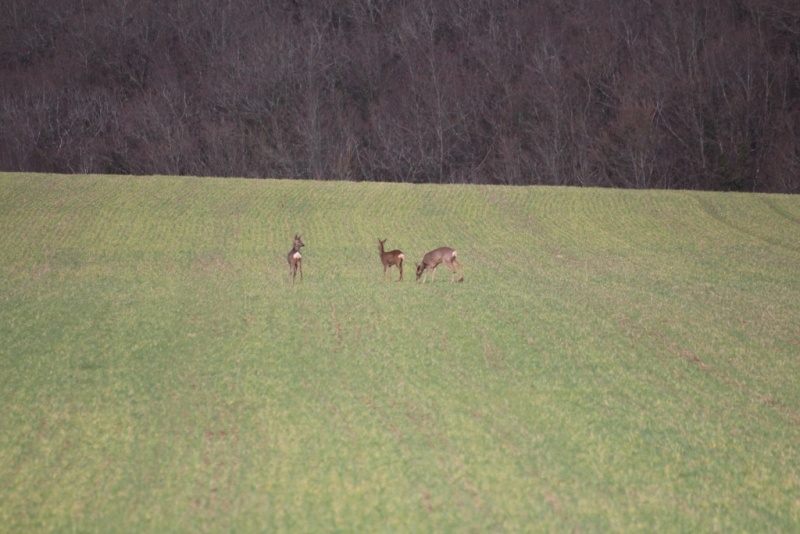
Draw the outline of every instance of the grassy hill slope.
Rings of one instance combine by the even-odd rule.
[[[800,521],[800,198],[788,196],[553,188],[522,188],[274,181],[1,174],[0,187],[0,524],[10,531],[220,531],[681,530],[796,530]],[[455,285],[442,265],[434,283],[414,284],[414,261],[442,244],[457,248],[467,280]],[[376,239],[406,252],[405,282],[383,281]],[[304,282],[290,286],[285,259],[295,232],[304,235]]]

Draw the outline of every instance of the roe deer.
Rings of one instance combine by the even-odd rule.
[[[400,273],[400,277],[398,281],[402,281],[403,277],[403,269],[402,265],[405,257],[402,251],[396,249],[389,252],[384,252],[384,244],[386,239],[382,240],[378,239],[379,243],[378,247],[384,271],[384,279],[386,276],[387,270],[393,265],[397,265]]]
[[[457,252],[453,249],[449,247],[441,247],[425,254],[421,264],[417,264],[416,275],[417,282],[424,272],[426,276],[422,279],[425,284],[428,269],[432,272],[432,282],[435,278],[435,269],[439,264],[444,263],[451,271],[451,283],[453,282],[456,272],[456,265],[461,269],[461,274],[459,282],[464,282],[463,271],[463,267],[457,260]]]
[[[294,239],[294,245],[292,249],[288,254],[287,258],[289,265],[289,273],[292,278],[292,283],[294,284],[298,268],[300,270],[301,282],[303,278],[302,267],[302,257],[299,251],[300,248],[304,246],[300,235],[296,235]]]

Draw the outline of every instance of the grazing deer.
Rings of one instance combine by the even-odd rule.
[[[402,265],[405,257],[402,251],[396,249],[389,252],[384,252],[384,244],[386,239],[382,240],[378,239],[379,243],[378,247],[384,271],[384,278],[386,277],[387,269],[396,264],[400,273],[400,277],[398,281],[402,281],[403,277],[403,269]]]
[[[463,271],[463,267],[457,260],[457,252],[453,249],[449,247],[441,247],[429,252],[424,256],[421,264],[417,264],[416,275],[417,282],[424,272],[426,276],[422,279],[425,284],[428,269],[432,272],[432,282],[435,278],[436,267],[443,262],[451,271],[451,283],[453,282],[456,272],[456,265],[461,269],[461,274],[459,282],[464,282]]]
[[[298,268],[300,270],[301,282],[303,278],[302,267],[302,257],[299,251],[300,248],[304,246],[300,235],[296,235],[294,239],[294,245],[292,249],[288,254],[287,258],[289,265],[289,273],[292,278],[292,283],[294,284]]]

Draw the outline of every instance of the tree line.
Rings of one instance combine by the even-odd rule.
[[[0,169],[9,171],[301,178],[425,183],[548,184],[614,187],[800,192],[800,6],[793,0],[83,0],[2,0],[4,19],[0,24]]]

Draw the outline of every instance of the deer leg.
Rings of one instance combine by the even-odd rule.
[[[400,277],[398,281],[402,281],[403,277],[403,272],[402,263],[403,263],[402,259],[401,259],[398,264],[398,268],[400,272]]]
[[[301,282],[303,279],[302,262],[300,261],[298,261],[297,266],[299,269],[301,278]]]
[[[458,281],[463,281],[464,277],[463,276],[463,267],[461,263],[456,260],[454,258],[453,263],[458,266],[460,273],[460,280]],[[453,270],[455,274],[455,267]]]
[[[449,260],[451,261],[445,261],[445,265],[451,270],[451,283],[455,282],[454,281],[455,272],[455,268],[453,265],[453,260]]]
[[[449,264],[449,266],[452,272],[451,280],[451,284],[454,280],[454,277],[457,273],[456,267],[457,265],[461,273],[461,277],[463,280],[463,267],[454,257]]]

